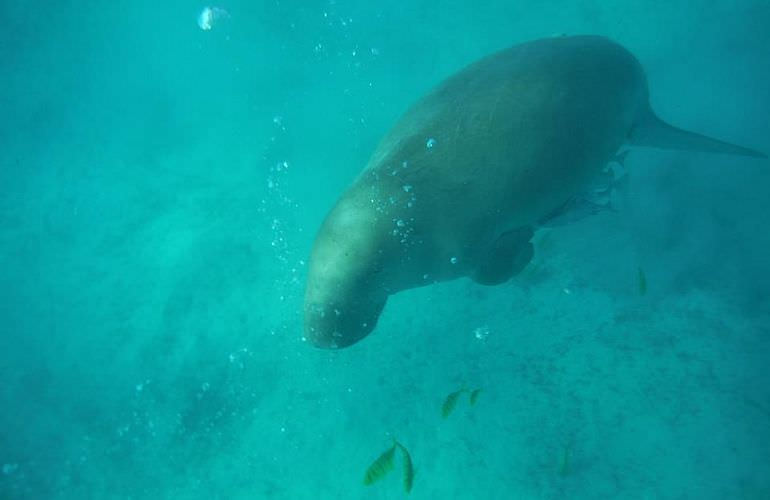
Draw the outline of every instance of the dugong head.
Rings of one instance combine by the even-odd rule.
[[[355,286],[349,287],[342,284],[333,285],[329,283],[324,284],[324,280],[316,280],[316,285],[312,288],[308,287],[305,300],[305,339],[317,347],[334,349],[350,346],[368,335],[375,327],[386,301],[386,297],[374,297],[366,290]],[[337,292],[333,293],[325,292],[326,287]]]
[[[384,248],[379,236],[382,232],[368,215],[368,210],[362,210],[359,204],[343,198],[326,218],[315,241],[310,259],[304,305],[304,336],[307,341],[319,348],[341,348],[354,344],[370,333],[374,328],[386,302],[388,294],[382,271]]]

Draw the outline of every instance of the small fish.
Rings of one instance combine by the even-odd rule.
[[[640,266],[638,269],[638,289],[641,296],[645,295],[647,291],[647,283],[646,276],[642,268]]]
[[[616,178],[616,174],[612,167],[608,166],[592,180],[585,192],[568,200],[561,206],[554,210],[539,221],[538,225],[542,227],[557,227],[572,224],[588,217],[607,211],[617,212],[612,202],[612,196],[615,191],[622,190],[627,183],[628,177],[625,173]],[[623,165],[628,151],[624,151],[615,157],[614,162]]]
[[[370,485],[384,477],[389,472],[394,468],[394,455],[396,447],[396,443],[394,440],[394,444],[384,452],[370,465],[365,474],[363,482],[364,485]]]
[[[218,7],[214,7],[206,6],[200,13],[198,17],[198,25],[202,30],[207,31],[211,30],[215,21],[222,19],[226,19],[230,17],[230,15],[225,9]]]
[[[560,207],[539,221],[539,226],[544,227],[558,227],[572,224],[591,216],[596,215],[605,211],[616,211],[608,204],[602,204],[593,202],[586,198],[577,197],[570,200]]]
[[[473,406],[476,402],[481,391],[481,389],[476,389],[472,391],[471,390],[469,397],[470,404]]]
[[[457,403],[459,397],[462,393],[466,391],[465,389],[460,389],[448,395],[445,400],[442,406],[442,417],[445,418],[449,416],[454,409]]]
[[[412,461],[410,455],[408,451],[403,445],[396,441],[395,444],[401,449],[404,462],[404,486],[406,493],[410,492],[412,488],[414,479],[414,470]]]

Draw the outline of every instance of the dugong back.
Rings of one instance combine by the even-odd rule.
[[[465,262],[502,233],[529,224],[557,208],[605,164],[624,141],[640,106],[647,102],[647,88],[640,64],[627,50],[604,37],[584,36],[546,39],[518,45],[483,58],[447,79],[413,105],[380,143],[353,190],[375,183],[385,192],[396,192],[404,185],[413,186],[423,224],[416,219],[415,232],[456,236],[457,241],[439,243],[450,248],[425,249],[429,255],[466,255]],[[398,168],[407,160],[409,169]],[[435,237],[426,239],[430,243],[438,243]],[[425,147],[430,139],[434,147]]]

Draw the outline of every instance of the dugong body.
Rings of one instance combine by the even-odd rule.
[[[544,39],[518,45],[489,56],[456,73],[412,106],[379,144],[362,173],[338,201],[322,224],[311,253],[305,299],[305,338],[318,347],[337,348],[353,344],[372,331],[389,295],[405,289],[466,276],[484,284],[502,283],[521,270],[531,260],[533,225],[582,191],[624,144],[764,156],[760,153],[671,127],[656,118],[649,105],[646,79],[638,60],[620,45],[596,35]]]

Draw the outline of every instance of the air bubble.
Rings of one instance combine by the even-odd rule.
[[[18,464],[14,463],[7,463],[2,465],[2,471],[3,475],[9,475],[16,471],[18,468]]]
[[[210,31],[212,28],[214,23],[221,19],[226,19],[230,17],[229,13],[225,9],[217,7],[205,7],[199,14],[197,22],[200,29],[206,31]]]
[[[489,328],[486,326],[481,326],[479,327],[478,327],[473,330],[474,336],[476,339],[480,340],[484,340],[488,337],[489,333]]]

